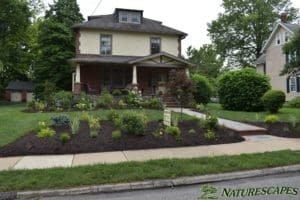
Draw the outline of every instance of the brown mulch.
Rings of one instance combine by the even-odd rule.
[[[261,127],[265,128],[267,129],[269,134],[272,135],[281,137],[292,138],[300,138],[300,123],[298,123],[294,125],[291,123],[283,122],[279,122],[268,124],[267,124],[263,122],[253,122],[249,124],[252,124]],[[247,123],[249,123],[248,121]]]
[[[0,157],[10,156],[25,155],[61,154],[70,154],[79,153],[111,151],[140,149],[159,148],[169,147],[190,146],[201,145],[220,144],[240,142],[245,140],[235,132],[225,128],[221,127],[216,131],[217,139],[210,141],[204,139],[204,131],[198,126],[196,121],[189,120],[191,121],[183,121],[179,123],[179,127],[181,130],[181,134],[182,140],[177,142],[173,136],[166,134],[159,136],[153,133],[163,127],[162,122],[154,121],[148,123],[144,135],[139,136],[124,134],[122,136],[119,140],[112,139],[111,135],[112,131],[116,129],[113,123],[109,121],[101,121],[101,128],[97,137],[98,138],[90,138],[89,129],[87,122],[81,122],[79,130],[77,134],[71,136],[71,140],[64,144],[60,141],[59,137],[61,133],[66,132],[70,133],[70,128],[54,128],[58,134],[51,138],[39,138],[36,136],[36,132],[30,132],[12,143],[0,148]],[[196,131],[195,135],[188,132],[192,128]]]

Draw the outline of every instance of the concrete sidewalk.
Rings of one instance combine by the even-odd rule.
[[[110,163],[116,163],[130,161],[144,161],[156,159],[171,158],[188,158],[212,156],[225,155],[237,155],[245,153],[257,153],[269,151],[275,151],[288,149],[295,150],[300,150],[300,139],[281,138],[267,135],[259,135],[255,136],[245,136],[245,142],[227,144],[211,145],[187,147],[171,148],[140,150],[93,153],[80,154],[39,156],[30,156],[8,157],[0,158],[0,170],[31,169],[62,167],[66,167],[86,165]]]
[[[245,135],[250,133],[255,134],[261,133],[266,134],[267,132],[267,130],[265,128],[259,127],[252,125],[235,121],[219,118],[218,119],[219,124],[228,128],[236,131]],[[193,116],[200,118],[205,118],[205,114],[204,114],[190,110],[190,109],[183,108],[182,112],[188,115]],[[180,108],[170,108],[171,111],[177,112],[181,112]]]

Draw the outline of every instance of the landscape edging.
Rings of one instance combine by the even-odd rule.
[[[150,189],[170,187],[189,185],[214,182],[231,180],[245,178],[256,177],[283,173],[300,171],[300,164],[296,165],[286,166],[281,167],[269,168],[254,170],[233,172],[218,174],[206,175],[190,177],[183,177],[172,179],[165,179],[136,182],[128,183],[110,184],[91,186],[70,188],[64,189],[41,190],[35,191],[24,191],[18,192],[0,193],[0,197],[15,197],[25,199],[39,197],[48,197],[55,196],[74,195],[84,194],[101,193],[105,193],[127,191],[131,191],[145,189]]]

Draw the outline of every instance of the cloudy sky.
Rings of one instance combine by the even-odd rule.
[[[183,31],[188,33],[188,37],[183,41],[183,51],[185,51],[187,47],[191,45],[198,48],[203,44],[210,43],[210,39],[207,35],[207,23],[208,23],[217,18],[219,12],[223,12],[221,6],[222,0],[76,0],[80,7],[81,11],[85,18],[90,15],[95,14],[93,15],[112,14],[115,8],[127,8],[144,10],[144,16],[148,18],[155,19],[161,21],[166,25]],[[300,0],[291,0],[294,7],[300,8]],[[44,0],[45,4],[51,3],[53,0]],[[97,10],[94,12],[96,6],[101,1],[101,3]]]

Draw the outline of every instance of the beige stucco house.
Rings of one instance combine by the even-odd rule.
[[[109,15],[89,16],[88,21],[72,26],[76,36],[76,57],[71,60],[76,66],[76,70],[73,76],[73,91],[78,94],[82,91],[94,93],[100,93],[103,88],[113,89],[136,88],[144,94],[156,94],[165,92],[165,83],[168,79],[168,74],[171,69],[185,70],[188,74],[189,67],[193,65],[184,59],[181,55],[181,42],[187,35],[186,33],[164,25],[160,21],[144,18],[142,10],[121,9],[117,8],[114,13]]]
[[[256,62],[256,67],[257,71],[265,74],[270,77],[271,85],[273,89],[285,91],[286,95],[286,100],[290,100],[295,97],[300,95],[300,77],[293,75],[288,75],[280,76],[280,72],[283,70],[284,66],[289,59],[289,55],[284,54],[282,48],[285,43],[288,42],[291,37],[300,29],[300,25],[296,24],[291,24],[285,23],[283,18],[282,21],[277,24],[273,30],[270,36],[266,42],[262,50],[262,54]]]

